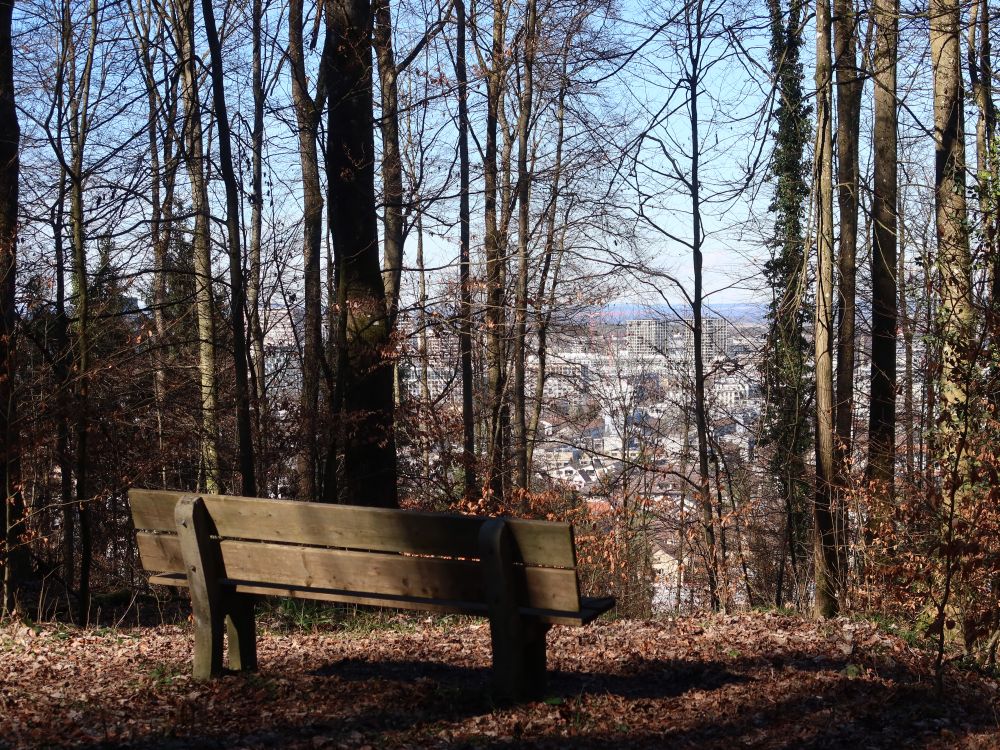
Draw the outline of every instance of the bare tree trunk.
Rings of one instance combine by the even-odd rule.
[[[215,332],[209,226],[210,212],[205,176],[205,162],[197,66],[193,40],[193,0],[179,0],[175,6],[177,45],[182,55],[183,97],[186,122],[186,150],[185,159],[191,185],[192,210],[195,220],[192,244],[195,281],[195,304],[198,322],[201,429],[201,458],[205,490],[210,493],[218,493],[221,488],[218,460],[218,422],[215,371]]]
[[[976,138],[979,207],[981,212],[983,256],[989,259],[990,289],[986,307],[988,334],[1000,341],[1000,254],[996,245],[1000,237],[1000,209],[996,195],[996,157],[994,153],[997,113],[992,94],[993,71],[988,0],[974,0],[970,11],[969,36],[967,51],[971,89],[978,111]]]
[[[69,102],[70,165],[68,170],[69,184],[71,245],[73,260],[74,309],[76,321],[76,355],[75,359],[77,382],[75,410],[76,456],[75,466],[76,498],[79,519],[81,564],[78,594],[81,621],[85,621],[89,613],[92,522],[89,504],[88,460],[90,340],[89,332],[90,316],[84,209],[84,157],[91,126],[90,86],[95,57],[97,52],[98,8],[96,0],[90,0],[88,7],[88,43],[82,68],[78,75],[75,66],[74,30],[70,21],[68,6],[64,14],[63,43],[69,54],[70,85],[76,90]]]
[[[299,452],[297,462],[299,485],[297,495],[306,500],[318,499],[317,474],[318,453],[317,438],[317,417],[320,371],[323,350],[321,329],[322,307],[322,291],[320,261],[322,245],[323,198],[321,188],[317,148],[318,130],[324,94],[322,83],[318,84],[316,99],[309,94],[304,58],[303,29],[303,0],[289,0],[288,53],[293,103],[296,117],[303,198],[303,234],[304,314],[303,326],[302,391],[300,406]],[[333,42],[329,35],[324,46],[324,58]],[[321,68],[320,77],[325,75]]]
[[[373,0],[375,26],[374,31],[374,43],[379,71],[382,110],[379,125],[382,136],[382,162],[381,166],[384,195],[383,277],[390,327],[394,325],[398,309],[404,242],[402,163],[400,153],[398,92],[397,88],[398,72],[394,57],[392,38],[392,26],[389,0]]]
[[[0,558],[3,579],[0,594],[0,613],[13,612],[17,593],[27,572],[27,556],[24,544],[25,527],[23,498],[20,489],[20,445],[14,384],[16,369],[16,317],[15,296],[19,171],[19,146],[20,132],[16,109],[13,70],[12,21],[14,0],[0,0],[0,480],[4,501],[3,547]]]
[[[816,185],[817,233],[816,309],[814,335],[816,391],[816,490],[814,502],[814,570],[816,591],[815,612],[817,617],[831,617],[837,613],[840,576],[839,542],[833,512],[835,472],[834,463],[833,375],[831,339],[833,310],[833,175],[831,91],[830,0],[816,0],[817,43],[815,81],[817,96],[816,108],[817,128],[816,160],[818,181]]]
[[[562,176],[563,151],[565,139],[565,101],[568,91],[569,80],[567,74],[569,51],[573,35],[568,35],[563,50],[559,91],[557,97],[555,114],[557,127],[554,162],[552,170],[552,181],[547,209],[546,230],[542,264],[538,286],[536,319],[537,341],[536,356],[538,360],[536,378],[534,409],[528,429],[529,441],[527,449],[527,464],[531,467],[544,398],[544,389],[546,381],[547,338],[550,323],[555,304],[555,295],[560,274],[565,245],[561,236],[557,248],[556,227]]]
[[[459,220],[460,224],[460,328],[459,332],[462,381],[463,457],[464,497],[467,502],[473,500],[480,492],[476,472],[475,421],[473,398],[474,392],[472,353],[472,311],[470,209],[470,162],[468,142],[469,123],[468,104],[468,83],[466,61],[466,10],[464,0],[455,0],[456,24],[456,58],[455,69],[458,88],[458,135],[460,186]]]
[[[858,190],[858,160],[861,99],[864,79],[859,75],[857,54],[858,20],[852,0],[834,0],[833,29],[834,33],[837,117],[837,171],[839,215],[839,312],[837,341],[835,411],[836,435],[834,443],[835,479],[835,517],[840,537],[845,539],[846,521],[842,495],[848,480],[848,463],[851,453],[854,404],[856,270],[859,195]]]
[[[708,569],[709,589],[712,608],[718,611],[724,598],[720,588],[721,561],[719,557],[712,500],[705,379],[703,332],[703,233],[701,207],[699,108],[700,80],[700,40],[694,36],[702,27],[702,2],[696,2],[686,8],[688,35],[688,62],[686,86],[689,98],[689,127],[692,146],[688,186],[692,220],[693,297],[692,304],[694,364],[694,405],[698,455],[698,483],[703,532],[709,562]],[[693,10],[695,18],[690,17]]]
[[[67,177],[65,168],[60,168],[58,200],[53,208],[53,244],[56,269],[55,284],[55,353],[54,371],[58,385],[57,410],[56,458],[60,469],[60,501],[62,506],[63,542],[63,576],[68,598],[75,585],[76,573],[76,546],[75,542],[76,526],[76,507],[73,496],[73,463],[70,451],[71,384],[72,356],[69,334],[69,324],[66,307],[66,255],[64,243],[65,221],[65,208]],[[56,91],[58,96],[62,86],[61,76],[57,75]],[[60,114],[59,131],[63,125]]]
[[[267,462],[262,456],[267,454],[265,429],[269,424],[266,384],[266,371],[264,335],[260,311],[262,292],[262,282],[263,174],[264,111],[266,96],[264,89],[262,58],[263,39],[262,30],[262,17],[264,12],[262,0],[253,0],[251,27],[253,116],[251,136],[251,221],[249,255],[249,274],[247,290],[248,329],[251,346],[251,371],[253,400],[256,406],[255,411],[258,440],[258,483],[267,486]]]
[[[874,163],[872,272],[872,341],[868,460],[865,478],[887,504],[892,498],[894,485],[896,421],[897,234],[897,124],[896,71],[898,28],[898,0],[876,0],[873,9],[876,26],[876,41],[874,59],[874,119],[873,145]]]
[[[961,71],[960,5],[957,0],[932,0],[930,8],[930,28],[931,58],[934,77],[934,120],[936,153],[935,192],[937,244],[937,269],[940,276],[940,305],[937,317],[942,326],[941,376],[939,397],[943,414],[943,433],[947,435],[949,425],[957,424],[957,411],[967,398],[963,379],[958,371],[961,356],[959,348],[966,343],[970,334],[973,313],[970,252],[965,191],[965,168],[963,90]],[[956,448],[944,436],[942,445],[947,455]]]
[[[506,19],[503,3],[495,0],[493,12],[492,63],[486,75],[487,101],[486,140],[483,166],[485,227],[484,250],[486,261],[486,308],[487,401],[489,405],[488,436],[488,479],[486,483],[494,504],[502,505],[505,496],[507,457],[506,433],[508,420],[505,393],[505,364],[506,360],[504,292],[506,283],[504,248],[499,227],[497,206],[499,173],[497,160],[498,130],[503,104],[505,61],[505,37]]]
[[[427,301],[427,292],[423,234],[422,208],[418,205],[416,209],[416,226],[417,236],[416,263],[418,274],[419,316],[418,320],[419,332],[419,341],[418,358],[420,362],[420,414],[430,416],[431,408],[431,396],[429,384],[429,356],[426,307]],[[432,468],[431,455],[428,441],[425,445],[422,455],[423,465],[423,477],[430,477]]]
[[[161,351],[158,355],[154,375],[154,397],[156,402],[157,438],[161,458],[160,475],[161,486],[167,488],[167,472],[164,447],[163,427],[167,385],[167,372],[162,351],[167,339],[165,308],[167,300],[167,257],[172,238],[174,191],[178,160],[174,150],[176,142],[175,120],[176,116],[176,75],[166,76],[166,95],[161,99],[158,91],[159,83],[150,44],[163,42],[162,26],[165,20],[161,17],[153,27],[153,9],[149,7],[138,8],[133,4],[131,13],[144,80],[147,90],[147,135],[149,143],[151,182],[150,187],[151,206],[150,239],[153,249],[153,266],[152,301],[154,328]],[[161,114],[165,119],[161,162],[159,129]]]
[[[51,210],[51,221],[55,265],[54,374],[58,384],[57,403],[56,456],[60,472],[60,502],[62,507],[63,557],[63,577],[71,619],[74,616],[72,599],[76,578],[76,504],[74,500],[74,465],[70,444],[70,432],[73,359],[66,295],[67,263],[65,243],[66,227],[66,203],[68,188],[68,173],[61,137],[52,139],[57,146],[60,164],[57,198]],[[61,11],[62,15],[60,47],[53,86],[55,127],[53,132],[60,135],[65,132],[67,112],[66,98],[68,67],[72,37],[65,32],[69,27],[68,6],[64,4]]]
[[[212,0],[202,0],[202,10],[211,60],[210,75],[213,94],[213,108],[218,129],[220,170],[224,182],[226,197],[226,223],[229,242],[229,273],[231,292],[231,321],[233,336],[238,454],[244,496],[257,495],[250,404],[246,328],[245,324],[246,290],[243,275],[243,260],[240,221],[240,200],[232,153],[232,139],[227,108],[221,46],[215,20]]]
[[[689,485],[688,476],[689,466],[688,462],[690,447],[690,409],[684,407],[683,438],[680,469],[681,489],[679,503],[678,526],[678,552],[677,556],[678,566],[676,601],[675,605],[678,612],[681,610],[683,601],[683,589],[686,569],[685,558],[686,527],[687,523],[686,507]]]
[[[906,248],[907,238],[906,225],[902,208],[903,202],[897,190],[897,235],[898,255],[897,286],[899,295],[898,308],[900,319],[900,330],[903,338],[904,354],[904,372],[902,388],[903,398],[903,424],[905,443],[906,486],[909,491],[915,491],[916,472],[915,453],[916,447],[914,417],[914,405],[913,390],[914,384],[913,361],[913,319],[909,312],[908,283],[906,260]]]
[[[393,367],[389,352],[390,324],[379,258],[378,232],[375,202],[372,70],[371,7],[367,0],[328,0],[326,6],[329,22],[328,33],[340,42],[333,49],[329,45],[324,55],[329,106],[326,168],[329,194],[328,207],[343,302],[346,307],[346,367],[336,373],[343,386],[343,484],[339,495],[355,504],[397,507],[396,458],[393,424]]]
[[[512,488],[527,490],[529,481],[528,448],[527,442],[525,368],[528,292],[528,265],[529,255],[531,176],[528,165],[528,157],[534,90],[534,61],[537,30],[536,0],[527,0],[524,36],[523,76],[521,81],[520,108],[517,126],[518,151],[517,156],[518,246],[518,273],[515,297],[513,350],[512,354],[514,375],[513,390],[512,454],[513,462]]]

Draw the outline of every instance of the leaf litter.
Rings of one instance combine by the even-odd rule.
[[[0,625],[0,748],[300,748],[498,748],[502,747],[797,748],[1000,748],[1000,693],[995,677],[952,666],[941,695],[935,690],[932,655],[868,621],[841,619],[820,624],[780,614],[754,613],[641,621],[611,620],[580,629],[554,627],[549,636],[547,699],[518,706],[494,705],[489,694],[490,637],[485,620],[392,617],[388,626],[366,631],[332,627],[295,631],[258,628],[259,671],[198,684],[190,676],[191,626],[175,625],[98,630],[12,623]]]

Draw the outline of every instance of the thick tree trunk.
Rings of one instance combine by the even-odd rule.
[[[764,437],[773,446],[767,469],[777,484],[785,514],[784,546],[787,550],[791,580],[788,588],[797,605],[800,600],[801,582],[799,561],[804,555],[802,548],[807,532],[808,483],[804,458],[809,449],[809,431],[806,413],[810,387],[807,381],[807,345],[805,331],[808,303],[803,299],[807,245],[802,219],[809,192],[804,169],[804,155],[811,130],[804,103],[803,72],[800,60],[803,32],[803,1],[790,0],[786,14],[779,0],[768,0],[771,29],[770,59],[780,104],[775,111],[773,172],[774,190],[770,211],[775,215],[772,255],[765,268],[773,296],[769,309],[768,353],[764,384],[769,395]],[[785,577],[785,556],[783,552],[775,581],[776,601],[784,601]]]
[[[837,613],[841,571],[840,546],[833,511],[835,473],[834,458],[833,372],[831,339],[833,310],[833,196],[831,82],[832,71],[830,41],[831,20],[829,0],[818,0],[816,8],[817,38],[815,81],[817,96],[816,108],[817,130],[816,152],[817,259],[814,339],[816,390],[816,487],[814,502],[814,571],[816,591],[815,611],[816,617],[831,617]]]
[[[346,367],[337,373],[342,385],[343,480],[340,495],[344,500],[362,505],[397,506],[395,437],[393,427],[393,367],[389,350],[390,326],[379,258],[378,231],[375,201],[372,69],[371,6],[367,0],[327,0],[328,32],[335,41],[324,54],[329,106],[326,165],[329,196],[328,203],[336,263],[346,311]]]
[[[866,480],[887,503],[892,498],[895,470],[896,404],[897,256],[897,124],[896,71],[898,28],[898,2],[894,0],[876,0],[873,10],[876,24],[876,38],[874,60],[874,122],[873,143],[874,167],[872,257],[872,339],[868,461],[866,472]]]
[[[939,687],[946,632],[945,617],[951,607],[967,648],[973,644],[976,634],[967,627],[965,615],[983,595],[982,586],[967,580],[952,551],[966,543],[966,533],[961,526],[973,488],[974,462],[967,446],[966,435],[981,406],[977,399],[970,404],[970,379],[975,377],[979,333],[976,329],[973,302],[973,276],[966,196],[964,90],[961,69],[961,31],[962,9],[958,0],[932,0],[930,4],[930,44],[934,86],[935,190],[938,289],[937,330],[940,343],[939,355],[940,371],[937,397],[938,414],[933,461],[929,462],[928,478],[941,483],[941,519],[942,569],[936,582],[942,593],[937,605]]]
[[[80,549],[81,559],[78,595],[79,619],[85,622],[89,611],[92,554],[91,543],[92,533],[88,486],[89,356],[89,299],[84,228],[82,170],[82,143],[78,154],[74,154],[72,171],[77,175],[70,180],[70,216],[74,287],[74,308],[76,320],[76,355],[75,359],[77,382],[75,409],[76,460],[75,465],[75,491],[80,533]]]

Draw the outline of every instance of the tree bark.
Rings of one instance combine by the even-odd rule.
[[[846,516],[841,503],[848,478],[848,461],[851,454],[854,407],[856,260],[858,228],[858,160],[861,99],[864,79],[859,75],[857,52],[858,21],[852,0],[834,0],[833,24],[837,101],[837,172],[839,215],[839,248],[838,261],[839,283],[839,313],[837,339],[836,382],[835,492],[835,515],[839,534],[844,535]]]
[[[996,194],[996,167],[995,144],[997,112],[992,93],[993,71],[988,0],[975,0],[970,11],[969,38],[967,53],[971,89],[978,111],[976,138],[978,199],[982,225],[982,249],[984,257],[989,259],[990,285],[986,307],[988,335],[1000,342],[1000,253],[996,247],[1000,236],[1000,209]]]
[[[808,310],[803,287],[806,276],[807,244],[803,222],[803,209],[809,195],[804,166],[804,155],[811,132],[803,89],[804,74],[800,58],[803,32],[801,0],[790,0],[786,15],[779,0],[768,0],[771,29],[770,58],[779,104],[773,115],[776,124],[771,172],[775,189],[769,210],[774,214],[774,234],[771,241],[772,255],[764,269],[772,291],[764,380],[768,395],[763,442],[773,446],[767,469],[776,481],[785,513],[784,545],[788,554],[792,595],[798,603],[800,586],[799,563],[808,529],[805,517],[809,506],[805,459],[811,437],[806,414],[810,388],[807,379],[808,346],[804,335]],[[785,556],[782,552],[775,582],[775,599],[779,607],[784,600]]]
[[[534,90],[534,64],[537,29],[537,14],[535,0],[527,0],[523,44],[523,71],[517,128],[518,149],[517,156],[518,243],[518,273],[515,295],[513,351],[513,396],[512,448],[513,468],[512,487],[521,490],[528,490],[529,476],[526,412],[526,389],[525,368],[528,296],[528,276],[530,221],[531,176],[528,164],[529,138],[531,126]]]
[[[701,148],[699,112],[699,96],[702,83],[699,73],[701,64],[698,34],[702,28],[702,2],[696,2],[685,9],[688,32],[688,58],[685,84],[688,93],[690,141],[692,145],[688,183],[689,200],[691,204],[692,236],[691,244],[693,268],[692,322],[694,369],[694,404],[698,459],[698,483],[703,535],[708,556],[709,590],[712,608],[718,611],[726,597],[720,590],[721,562],[716,535],[711,485],[703,337],[703,236],[700,167]]]
[[[161,456],[160,481],[162,487],[167,488],[167,473],[164,446],[164,414],[167,386],[167,370],[163,353],[168,337],[165,309],[167,302],[167,256],[173,236],[173,206],[178,159],[174,150],[177,140],[175,121],[177,110],[176,92],[177,76],[169,76],[166,81],[166,96],[161,99],[158,91],[159,83],[150,44],[163,43],[162,18],[154,31],[152,22],[154,10],[146,7],[139,9],[132,5],[132,18],[139,47],[138,51],[147,92],[147,135],[149,146],[151,179],[150,186],[151,207],[150,238],[153,250],[152,312],[158,351],[154,376],[154,396],[156,403],[157,441]],[[161,161],[159,128],[161,114],[165,121]]]
[[[937,244],[937,268],[940,278],[938,319],[942,327],[941,373],[939,398],[941,406],[944,432],[941,442],[947,456],[956,446],[949,446],[948,427],[957,423],[957,410],[966,400],[967,394],[961,373],[961,348],[970,335],[973,311],[971,270],[966,197],[963,100],[964,96],[961,73],[960,5],[957,0],[932,0],[930,7],[930,32],[931,56],[934,84],[934,128],[936,152],[935,168],[935,205]]]
[[[317,421],[321,359],[323,355],[322,332],[322,292],[320,259],[322,251],[322,226],[324,201],[321,188],[317,149],[318,129],[324,96],[321,85],[317,85],[317,93],[315,99],[309,92],[304,59],[303,26],[303,0],[289,0],[289,40],[288,55],[293,104],[296,118],[303,198],[303,249],[304,301],[302,373],[302,391],[300,405],[299,453],[297,459],[298,481],[298,495],[305,500],[318,499],[320,495],[317,483],[318,470]],[[328,39],[324,47],[324,57],[328,54],[332,39]]]
[[[913,341],[913,319],[909,311],[909,291],[906,258],[907,237],[906,224],[902,208],[903,204],[897,189],[897,242],[898,252],[897,265],[898,313],[904,351],[904,369],[902,382],[903,408],[903,420],[905,460],[905,480],[907,489],[916,489],[916,463],[915,458],[916,446],[913,390],[914,386],[913,359],[914,352]]]
[[[817,0],[816,9],[817,38],[815,75],[817,132],[816,151],[817,262],[816,281],[816,309],[814,331],[814,355],[816,386],[816,487],[814,501],[814,571],[816,592],[815,615],[820,618],[831,617],[837,614],[841,569],[837,532],[833,511],[835,473],[834,458],[833,374],[831,341],[833,309],[833,175],[831,89],[832,68],[830,42],[831,21],[829,0]]]
[[[896,402],[897,256],[897,122],[896,73],[898,29],[898,0],[876,0],[873,9],[876,27],[876,38],[874,58],[874,129],[873,134],[874,180],[872,214],[873,225],[871,270],[872,278],[872,339],[868,458],[866,480],[887,504],[893,496],[895,459]]]
[[[375,201],[372,71],[371,7],[368,0],[327,0],[328,32],[335,42],[325,50],[324,61],[329,100],[326,162],[329,216],[336,262],[346,315],[346,367],[337,372],[343,387],[343,478],[340,496],[350,503],[388,507],[397,506],[395,438],[393,428],[393,370],[390,348],[390,324],[380,265]]]
[[[212,0],[202,0],[202,10],[211,61],[210,74],[213,96],[213,107],[218,131],[220,171],[224,182],[226,198],[226,224],[228,236],[229,268],[231,303],[230,313],[233,338],[237,435],[239,461],[243,495],[252,497],[257,495],[250,404],[246,328],[245,323],[246,291],[243,273],[243,259],[240,220],[241,213],[240,200],[232,153],[232,139],[227,108],[221,45],[216,25]]]
[[[469,129],[468,96],[468,82],[466,60],[466,9],[464,0],[455,0],[456,24],[456,57],[455,68],[458,90],[458,136],[460,187],[459,221],[460,225],[460,321],[459,334],[462,392],[463,450],[462,457],[465,501],[470,502],[481,492],[477,481],[472,346],[472,303],[470,213],[470,163],[468,137]]]
[[[183,98],[186,122],[186,148],[185,159],[191,185],[192,212],[195,216],[192,244],[195,281],[195,303],[198,333],[200,410],[201,414],[201,462],[205,488],[208,493],[217,494],[221,488],[218,460],[218,423],[215,369],[215,335],[213,287],[210,248],[210,210],[205,179],[205,165],[200,96],[198,86],[198,71],[193,40],[193,0],[179,0],[175,6],[177,43],[182,56]]]
[[[262,279],[263,181],[264,110],[266,101],[263,77],[262,51],[263,45],[262,20],[264,12],[262,0],[253,0],[251,25],[253,117],[251,135],[251,207],[249,249],[249,275],[247,285],[248,330],[250,343],[251,389],[258,441],[256,481],[261,485],[267,486],[268,472],[266,461],[269,424],[266,383],[266,371],[264,335],[260,311],[262,299]]]
[[[84,209],[84,158],[91,129],[92,115],[90,97],[91,77],[97,52],[98,8],[96,0],[90,0],[88,7],[88,43],[82,68],[78,77],[74,62],[76,53],[73,38],[74,30],[67,5],[64,14],[63,42],[70,62],[70,83],[74,91],[69,101],[70,164],[68,169],[70,209],[70,229],[73,275],[73,293],[75,320],[75,363],[77,382],[75,406],[76,418],[75,497],[79,519],[81,564],[78,593],[79,617],[85,621],[89,610],[92,555],[91,540],[92,536],[88,470],[90,347],[90,305]]]
[[[506,260],[499,226],[497,204],[500,185],[497,156],[499,124],[503,106],[504,77],[506,68],[505,36],[506,20],[503,4],[497,0],[494,4],[491,55],[491,65],[486,74],[487,103],[486,138],[483,169],[485,229],[484,250],[486,265],[486,311],[487,401],[489,405],[488,436],[488,476],[486,484],[494,506],[502,508],[507,482],[507,434],[509,415],[505,396],[506,330],[506,317],[504,305],[504,295],[506,284]]]
[[[20,132],[16,109],[13,67],[12,22],[14,0],[0,0],[0,480],[4,501],[3,548],[0,553],[3,580],[0,598],[0,614],[14,611],[17,593],[27,572],[27,555],[22,541],[25,533],[24,506],[20,485],[20,447],[16,393],[14,382],[17,367],[15,287],[17,251],[19,180],[19,144]]]
[[[403,172],[400,151],[398,92],[397,88],[398,72],[393,52],[391,14],[388,0],[373,0],[375,26],[374,31],[374,41],[380,81],[381,105],[381,116],[379,122],[382,138],[382,161],[381,168],[384,194],[383,277],[390,329],[394,326],[398,310],[401,274],[404,248],[403,189]]]
[[[538,427],[540,422],[546,381],[547,340],[550,323],[555,306],[555,298],[565,247],[563,236],[557,242],[556,227],[562,178],[563,152],[565,141],[565,102],[569,87],[568,60],[574,31],[567,35],[562,54],[560,84],[556,101],[556,139],[551,188],[546,213],[546,229],[542,265],[538,285],[536,316],[536,328],[537,334],[536,349],[537,365],[534,408],[528,430],[527,465],[532,466]]]

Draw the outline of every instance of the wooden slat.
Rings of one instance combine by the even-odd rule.
[[[182,572],[169,572],[152,575],[148,579],[148,583],[152,585],[176,586],[188,588],[188,580],[186,575]]]
[[[364,596],[347,592],[310,588],[274,586],[236,582],[226,579],[221,583],[232,586],[235,593],[274,596],[351,604],[453,614],[464,614],[476,616],[487,616],[486,604],[474,602],[446,602],[431,600],[384,596]],[[589,622],[602,613],[587,609],[582,611],[562,612],[522,607],[521,614],[536,617],[542,622],[555,625],[580,626]],[[149,583],[154,584],[187,587],[187,580],[183,573],[167,573],[149,577]]]
[[[137,532],[136,539],[139,553],[144,569],[151,572],[159,571],[176,572],[183,572],[183,562],[180,555],[179,541],[176,535],[156,534],[144,532]]]
[[[297,587],[344,590],[359,593],[432,599],[483,602],[484,596],[478,562],[315,548],[252,542],[223,540],[220,544],[225,576],[229,579],[250,583],[263,583]],[[519,601],[522,606],[559,611],[578,611],[579,595],[575,571],[566,569],[519,567]],[[151,571],[179,571],[184,569],[177,536],[139,532],[137,541],[144,567]]]
[[[485,519],[480,517],[281,500],[203,495],[221,537],[367,550],[453,557],[478,558],[478,530]],[[529,565],[574,569],[576,564],[571,528],[568,523],[510,519],[509,524],[517,546],[516,562]],[[173,509],[182,492],[131,489],[129,497],[136,529],[169,532],[174,532]]]

